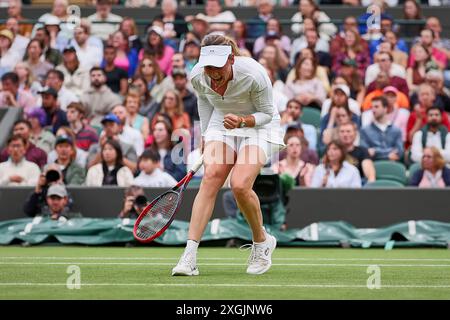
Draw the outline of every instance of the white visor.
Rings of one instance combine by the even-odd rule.
[[[205,46],[201,48],[201,50],[198,65],[199,63],[199,67],[211,66],[220,68],[225,65],[229,56],[232,52],[231,46],[227,45],[213,45],[209,46]]]

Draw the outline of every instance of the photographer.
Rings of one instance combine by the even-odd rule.
[[[55,184],[59,184],[63,185],[63,177],[62,173],[59,168],[59,166],[55,164],[52,164],[47,166],[46,170],[40,176],[34,191],[27,200],[24,205],[24,211],[26,215],[32,217],[43,214],[48,213],[48,207],[46,199],[49,187]],[[67,204],[64,206],[68,209],[72,208],[73,201],[69,194]]]
[[[119,218],[125,218],[136,219],[142,210],[147,206],[148,202],[147,198],[145,197],[143,188],[136,186],[131,186],[125,190],[125,195],[123,208],[119,214]]]

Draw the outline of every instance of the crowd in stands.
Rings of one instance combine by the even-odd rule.
[[[410,184],[421,187],[443,187],[449,185],[450,141],[449,134],[450,92],[445,86],[448,61],[450,57],[450,39],[443,38],[439,18],[422,16],[420,3],[413,0],[403,1],[404,19],[417,22],[398,26],[388,10],[399,1],[368,0],[320,1],[324,4],[379,5],[381,12],[380,22],[367,24],[368,14],[344,17],[342,25],[336,25],[314,0],[286,1],[262,0],[248,1],[220,0],[186,1],[167,0],[157,1],[95,1],[96,13],[81,19],[74,28],[67,11],[68,0],[55,0],[51,11],[41,16],[35,25],[22,23],[22,1],[9,0],[7,22],[0,27],[0,107],[22,108],[24,117],[15,123],[6,147],[0,153],[0,186],[37,186],[26,207],[31,216],[44,206],[46,197],[66,197],[65,207],[70,205],[70,196],[63,190],[54,188],[49,196],[48,172],[57,172],[59,181],[67,185],[164,187],[174,185],[199,156],[197,99],[188,77],[199,57],[202,38],[210,32],[225,34],[235,40],[244,56],[251,56],[265,67],[273,86],[274,104],[280,112],[287,148],[268,164],[277,173],[292,176],[298,186],[335,188],[340,187],[358,188],[377,180],[376,161],[401,162],[408,167],[417,162],[420,168],[411,175]],[[112,14],[112,4],[131,6],[160,6],[162,12],[140,33],[134,18]],[[246,24],[223,6],[253,5],[257,8],[256,23]],[[298,6],[289,26],[282,25],[274,13],[274,4]],[[203,4],[204,12],[185,17],[178,12],[178,5]],[[429,0],[421,3],[434,6],[438,1]],[[173,152],[179,154],[180,161],[174,161]],[[289,37],[282,31],[291,28]]]

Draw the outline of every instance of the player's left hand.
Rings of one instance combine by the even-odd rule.
[[[225,128],[228,129],[233,129],[238,128],[241,122],[241,117],[238,116],[233,114],[227,114],[224,116],[224,120],[223,123]]]

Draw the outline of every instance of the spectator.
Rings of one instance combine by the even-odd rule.
[[[309,187],[311,183],[312,175],[313,175],[315,166],[313,164],[304,162],[301,158],[302,148],[301,137],[293,135],[286,138],[287,151],[286,158],[272,165],[273,171],[279,175],[286,174],[292,177],[295,181],[295,185]]]
[[[90,70],[92,67],[99,66],[102,60],[102,51],[99,47],[88,42],[90,35],[90,28],[88,24],[81,24],[74,28],[74,40],[72,44],[76,51],[76,53],[80,63],[80,66],[85,69]]]
[[[153,26],[148,30],[147,39],[144,44],[144,48],[139,52],[139,60],[143,60],[145,56],[150,56],[154,58],[158,64],[162,72],[166,75],[171,74],[171,61],[175,51],[171,46],[164,44],[163,31],[161,27],[157,26]]]
[[[194,17],[189,19],[186,16],[186,21],[188,21],[193,33],[199,38],[197,39],[202,39],[209,33],[210,29],[208,21],[205,19],[203,15],[198,15]]]
[[[156,17],[160,19],[164,22],[164,30],[165,38],[179,38],[183,35],[188,32],[187,24],[184,23],[185,17],[177,12],[178,6],[178,2],[175,0],[161,0],[161,14]]]
[[[347,30],[355,30],[359,33],[358,26],[358,22],[355,16],[348,16],[344,18],[344,19],[342,27],[342,30],[338,33],[331,39],[330,46],[330,53],[339,52],[345,45],[345,34]],[[368,44],[363,38],[359,36],[360,45],[362,46],[363,50],[364,51],[368,51]]]
[[[46,121],[45,125],[48,126],[50,130],[54,133],[62,126],[67,126],[69,125],[67,121],[66,113],[62,110],[60,108],[57,100],[58,94],[56,90],[50,87],[44,87],[41,91],[37,92],[42,95],[42,107],[46,114]]]
[[[442,125],[442,111],[438,107],[432,106],[426,110],[427,120],[427,124],[421,128],[421,129],[414,133],[411,148],[411,160],[414,162],[421,162],[423,151],[426,147],[434,147],[438,149],[446,162],[450,164],[450,136],[446,127],[447,126]]]
[[[193,39],[191,40],[187,40],[184,45],[183,48],[183,58],[185,63],[185,67],[190,73],[197,62],[200,56],[200,49],[201,45],[199,41],[197,39]]]
[[[28,64],[24,62],[20,62],[15,65],[14,70],[13,72],[16,73],[19,79],[19,89],[21,89],[32,94],[33,96],[33,100],[36,95],[37,95],[37,91],[41,89],[42,86],[41,83],[37,82],[33,75],[32,76],[31,70]],[[36,105],[38,104],[37,102]]]
[[[172,124],[174,130],[183,128],[184,129],[190,129],[191,125],[191,121],[189,116],[184,110],[184,105],[182,100],[180,96],[176,91],[172,90],[168,90],[165,94],[163,99],[161,103],[161,108],[159,113],[166,114],[170,117]],[[154,126],[157,121],[157,116],[152,121],[152,126]]]
[[[91,87],[82,96],[80,100],[87,111],[87,117],[90,121],[91,125],[98,126],[105,115],[111,112],[113,107],[121,103],[121,98],[112,92],[110,88],[106,86],[106,77],[104,71],[99,67],[93,67],[90,71],[90,79]]]
[[[205,7],[205,13],[207,14],[200,13],[196,15],[196,18],[201,18],[206,20],[209,24],[209,31],[212,32],[216,31],[225,32],[229,31],[231,28],[231,24],[235,22],[236,18],[232,11],[222,11],[221,4],[219,0],[206,0]]]
[[[84,167],[80,166],[75,160],[77,151],[75,145],[75,143],[70,136],[66,135],[61,135],[57,137],[55,144],[55,149],[57,157],[54,163],[58,165],[61,171],[63,176],[63,180],[64,184],[69,185],[80,185],[84,184],[85,178],[86,173]]]
[[[450,112],[450,101],[449,92],[448,88],[445,88],[444,83],[444,76],[442,72],[437,70],[431,70],[426,73],[425,79],[425,83],[431,86],[434,90],[436,96],[433,105],[438,106],[441,110],[445,110],[447,113]],[[412,106],[416,105],[418,101],[418,95],[416,91],[410,98]]]
[[[365,80],[365,85],[368,86],[376,79],[378,74],[382,71],[387,73],[391,77],[397,76],[401,78],[406,79],[406,73],[405,68],[397,64],[393,63],[393,57],[391,53],[380,52],[376,57],[376,62],[368,67],[366,71]]]
[[[316,27],[313,25],[306,29],[303,36],[296,39],[292,42],[292,46],[290,54],[290,61],[291,65],[295,65],[299,59],[298,55],[300,51],[307,47],[312,49],[317,55],[319,64],[327,67],[331,68],[332,63],[331,58],[329,54],[329,45],[328,41],[321,37]],[[312,24],[311,19],[305,19],[305,25],[308,21],[308,23]]]
[[[117,57],[117,49],[113,46],[105,46],[103,54],[104,59],[102,65],[102,67],[106,76],[106,84],[113,92],[122,96],[126,94],[128,86],[128,77],[127,72],[123,69],[116,66],[114,62]]]
[[[349,122],[344,124],[343,124],[338,127],[338,137],[339,141],[343,144],[346,150],[347,154],[346,160],[357,168],[360,174],[360,176],[364,184],[367,182],[371,182],[375,181],[376,177],[376,173],[374,165],[371,159],[367,149],[363,147],[355,145],[356,140],[358,131],[357,126],[353,123]]]
[[[73,143],[73,147],[75,156],[74,162],[80,167],[85,168],[87,164],[87,161],[88,153],[85,151],[76,147],[76,136],[72,129],[70,127],[66,126],[62,126],[57,130],[56,135],[56,139],[61,136],[66,137],[70,137],[70,138]],[[58,155],[55,149],[53,149],[48,155],[47,160],[47,164],[53,164],[56,160],[58,156]]]
[[[185,112],[189,115],[191,127],[193,127],[195,121],[200,121],[198,112],[197,99],[196,95],[188,89],[188,81],[187,74],[184,69],[173,69],[172,73],[172,77],[174,82],[175,88],[180,97],[181,97]]]
[[[44,44],[44,50],[43,54],[45,58],[45,60],[55,66],[59,65],[63,61],[61,53],[58,49],[54,48],[51,47],[51,36],[49,32],[46,28],[42,27],[41,27],[36,30],[35,36],[34,38],[38,40]]]
[[[69,123],[70,128],[74,133],[76,138],[75,141],[76,147],[87,152],[91,146],[98,142],[98,135],[96,130],[89,125],[85,123],[86,110],[82,104],[77,102],[69,104],[67,108],[67,119]]]
[[[360,116],[361,114],[360,106],[357,101],[351,98],[351,93],[350,89],[346,83],[345,79],[341,77],[336,77],[333,81],[332,89],[330,93],[330,98],[326,99],[323,104],[321,108],[321,118],[325,117],[329,112],[332,106],[341,105],[347,104],[351,112],[357,116]]]
[[[128,77],[132,77],[135,74],[138,63],[138,51],[134,48],[130,48],[128,39],[126,35],[122,31],[118,30],[112,34],[111,45],[116,48],[117,54],[114,60],[114,65],[119,68],[123,69],[127,73]]]
[[[113,114],[109,114],[102,119],[103,130],[101,134],[100,133],[99,143],[91,145],[89,150],[88,161],[88,167],[91,167],[101,162],[101,155],[100,151],[104,144],[109,140],[114,140],[119,141],[123,156],[123,162],[132,172],[136,171],[137,167],[137,162],[138,158],[133,144],[125,143],[120,134],[121,128],[121,122],[118,117]]]
[[[26,113],[36,106],[36,101],[30,92],[24,90],[19,88],[19,78],[17,74],[13,72],[7,72],[1,77],[2,89],[0,93],[0,106],[5,107],[9,106],[22,108],[24,113]]]
[[[370,63],[369,52],[364,47],[361,43],[359,33],[354,29],[350,29],[345,32],[344,44],[339,51],[333,54],[333,63],[332,72],[337,73],[342,66],[344,60],[349,59],[355,60],[358,67],[359,75],[360,73],[361,78],[364,78],[365,72]]]
[[[101,162],[88,169],[86,180],[86,186],[95,186],[116,185],[122,187],[129,187],[133,181],[133,176],[132,172],[128,167],[124,165],[122,151],[118,141],[108,139],[103,145],[101,149]]]
[[[266,60],[267,65],[271,66],[274,70],[276,74],[276,78],[285,81],[287,75],[289,64],[289,60],[284,51],[277,46],[268,44],[261,52],[260,57],[259,55],[259,60],[264,59]]]
[[[12,48],[12,45],[14,41],[14,35],[11,31],[7,29],[0,30],[0,76],[7,72],[12,70],[15,65],[20,61],[22,57],[16,49]]]
[[[92,23],[91,34],[98,37],[104,41],[107,41],[110,34],[114,33],[119,27],[118,23],[122,22],[123,18],[120,16],[111,13],[111,0],[96,0],[96,12],[93,14],[87,17],[87,20]]]
[[[119,218],[123,219],[125,218],[136,219],[141,211],[148,205],[148,201],[146,197],[145,198],[144,188],[132,185],[125,190],[125,194],[123,208],[119,214]]]
[[[442,188],[450,186],[450,169],[446,167],[444,158],[440,152],[436,147],[426,147],[423,152],[421,163],[422,168],[416,171],[411,178],[410,183],[411,186],[417,186],[420,188]]]
[[[236,20],[232,25],[230,36],[236,43],[242,55],[252,56],[251,51],[252,53],[253,44],[248,42],[247,30],[247,26],[245,22],[241,20]]]
[[[152,149],[146,149],[140,157],[139,160],[139,168],[141,172],[138,176],[134,179],[133,184],[141,187],[165,187],[170,188],[175,186],[177,182],[171,175],[165,172],[160,169],[161,164],[160,163],[161,158],[158,152]]]
[[[158,120],[152,127],[152,133],[154,141],[151,147],[154,150],[158,152],[162,160],[161,164],[164,171],[168,173],[177,181],[181,180],[186,173],[186,166],[184,161],[179,161],[179,163],[174,163],[172,157],[172,152],[174,148],[174,144],[171,140],[172,134],[172,128],[171,124],[167,121],[163,120]]]
[[[132,81],[129,91],[133,91],[137,92],[140,96],[141,101],[140,105],[139,114],[149,119],[153,119],[154,115],[160,110],[160,105],[157,101],[153,99],[149,92],[147,82],[144,77],[140,76],[135,76]]]
[[[46,115],[45,111],[41,108],[34,108],[26,115],[31,125],[30,136],[30,142],[34,144],[37,147],[41,149],[48,154],[52,149],[53,150],[56,138],[52,132],[43,128],[46,124]]]
[[[32,39],[29,43],[26,50],[28,58],[25,62],[28,64],[34,77],[39,80],[39,82],[43,83],[46,75],[49,70],[53,69],[53,65],[45,60],[44,61],[40,60],[43,53],[44,47],[43,43],[36,39]]]
[[[9,18],[6,22],[6,29],[10,30],[13,34],[14,41],[13,42],[11,47],[13,51],[17,52],[20,56],[24,55],[26,51],[26,47],[27,47],[30,40],[28,37],[22,36],[19,32],[19,28],[20,28],[18,20],[15,18]]]
[[[89,88],[90,83],[89,80],[89,71],[81,67],[74,47],[68,47],[63,50],[63,64],[56,67],[56,69],[61,71],[64,75],[64,87],[68,90],[74,93],[79,99]]]
[[[410,20],[411,23],[405,24],[401,27],[400,31],[403,36],[411,38],[417,36],[423,28],[423,22],[420,22],[423,18],[421,10],[420,3],[415,0],[405,0],[403,7],[403,19]]]
[[[266,30],[266,25],[269,20],[274,17],[273,13],[274,5],[274,0],[257,0],[256,3],[258,15],[252,18],[251,19],[252,23],[249,23],[248,28],[247,36],[251,39],[255,39],[259,37],[263,36]]]
[[[323,159],[323,163],[316,167],[312,178],[311,187],[341,188],[361,188],[361,178],[357,168],[353,165],[346,161],[346,149],[339,141],[333,141],[327,146],[325,155]]]
[[[442,26],[440,21],[437,17],[431,16],[432,17],[428,16],[426,22],[426,28],[432,30],[434,33],[435,38],[433,43],[436,47],[441,49],[446,53],[447,57],[447,60],[450,55],[449,51],[450,49],[450,39],[441,37],[442,30]]]
[[[435,39],[435,33],[430,29],[425,29],[421,31],[420,36],[419,44],[421,44],[429,52],[440,69],[444,71],[447,66],[447,57],[446,53],[442,49],[437,47],[434,43]],[[415,60],[416,60],[414,51],[411,52],[408,65],[413,66]]]
[[[7,148],[9,155],[8,161],[0,163],[0,186],[32,186],[37,183],[40,173],[39,167],[34,163],[27,160],[25,156],[26,152],[27,141],[20,135],[14,135],[8,139]]]
[[[398,38],[396,33],[392,31],[387,31],[385,34],[384,41],[380,45],[378,49],[378,52],[389,52],[392,54],[393,58],[393,62],[405,68],[407,68],[408,60],[408,53],[403,51],[398,48]]]
[[[300,156],[301,160],[307,163],[310,163],[314,165],[319,165],[319,158],[317,153],[315,149],[310,148],[309,144],[304,135],[303,128],[302,130],[301,124],[297,123],[292,123],[287,129],[285,134],[284,139],[285,140],[289,139],[289,137],[294,136],[298,136],[301,140],[302,147],[302,151]],[[279,158],[274,160],[272,157],[272,162],[280,161],[286,158],[286,149],[280,151],[275,157]]]
[[[47,215],[53,220],[66,221],[72,218],[82,218],[80,213],[69,212],[68,209],[69,199],[67,191],[64,185],[60,184],[54,184],[48,188],[46,197],[47,209],[44,215],[47,216]]]
[[[299,3],[298,11],[291,19],[292,23],[291,29],[294,34],[300,34],[304,32],[304,27],[303,22],[305,18],[309,18],[313,19],[316,23],[320,23],[319,31],[327,35],[331,38],[337,32],[337,28],[334,24],[330,22],[330,18],[324,12],[320,10],[317,4],[312,0],[300,0]]]
[[[149,135],[150,127],[148,118],[145,117],[139,114],[141,100],[139,94],[131,91],[127,95],[124,100],[124,104],[128,114],[127,119],[127,124],[137,130],[141,133],[144,141],[146,140]]]
[[[117,105],[113,108],[112,113],[120,120],[119,127],[119,139],[124,142],[133,146],[136,151],[137,155],[140,156],[144,149],[144,140],[140,131],[134,128],[127,124],[128,113],[126,108],[122,105]]]
[[[320,109],[322,104],[326,98],[327,93],[321,81],[316,76],[316,71],[317,65],[313,59],[304,58],[299,60],[295,67],[296,72],[295,81],[286,84],[285,92],[288,98],[295,98],[301,102],[303,106],[308,106]]]
[[[287,56],[291,50],[291,42],[290,38],[283,34],[281,25],[279,20],[275,18],[270,18],[267,22],[266,28],[266,32],[256,39],[254,44],[253,51],[253,56],[258,56],[261,51],[265,46],[267,44],[271,44],[275,45],[284,51]]]
[[[388,116],[388,103],[385,97],[376,97],[372,99],[372,109],[374,120],[371,124],[362,128],[360,133],[361,135],[361,146],[367,148],[372,159],[377,160],[383,160],[400,161],[403,155],[403,146],[401,130],[390,123]]]
[[[420,44],[416,44],[411,51],[414,51],[414,61],[412,62],[412,66],[407,69],[407,79],[409,90],[413,93],[417,91],[419,85],[425,82],[425,77],[427,72],[431,70],[437,70],[439,69],[437,65],[433,60],[428,50],[424,46]]]
[[[120,24],[119,30],[123,32],[128,39],[130,50],[134,50],[138,53],[142,48],[142,43],[139,37],[138,30],[136,23],[134,19],[130,17],[124,17],[121,23]]]
[[[392,124],[400,129],[402,133],[402,139],[404,143],[407,137],[406,132],[407,125],[410,114],[409,110],[405,108],[399,107],[398,102],[398,96],[399,92],[396,88],[392,86],[388,86],[383,89],[383,94],[387,100],[388,104],[388,118]],[[362,126],[368,126],[373,120],[373,113],[371,109],[370,109],[363,112],[362,117]]]
[[[26,151],[25,155],[25,159],[38,165],[39,168],[43,168],[43,167],[47,162],[47,154],[41,149],[37,147],[32,143],[30,142],[31,132],[31,125],[29,121],[25,120],[18,120],[14,123],[12,135],[18,135],[25,139],[26,142],[25,147]],[[4,148],[0,154],[0,162],[7,161],[9,157],[9,153],[8,148]]]
[[[288,101],[286,110],[281,115],[281,120],[280,124],[287,130],[288,127],[295,124],[299,124],[303,132],[303,136],[305,137],[308,142],[310,148],[315,150],[317,145],[317,129],[313,125],[301,123],[302,109],[303,107],[300,101],[299,101],[294,98]]]
[[[63,72],[59,70],[53,69],[48,71],[46,77],[45,85],[54,89],[57,93],[57,99],[59,106],[63,111],[67,111],[67,106],[71,103],[79,101],[79,98],[72,92],[65,87],[64,86],[64,81],[65,77]]]
[[[16,19],[19,22],[25,21],[27,19],[22,16],[22,1],[18,0],[9,0],[8,3],[8,17]],[[22,36],[29,38],[30,38],[33,27],[33,25],[29,23],[20,23],[19,25],[19,29],[18,33]]]
[[[160,103],[163,97],[164,93],[164,89],[162,84],[164,77],[164,75],[160,69],[158,64],[156,62],[154,58],[144,57],[138,66],[137,75],[143,77],[146,81],[148,89],[152,98],[156,100],[156,102]]]
[[[354,100],[356,100],[359,105],[362,105],[366,92],[366,88],[364,85],[363,79],[358,71],[358,68],[355,60],[351,59],[347,59],[342,62],[341,68],[338,72],[334,81],[334,82],[339,81],[343,84],[349,85],[350,91],[350,97]]]
[[[281,80],[277,80],[276,78],[275,71],[269,65],[261,63],[261,60],[264,61],[264,59],[260,59],[260,61],[259,61],[265,68],[268,73],[270,81],[271,81],[273,87],[272,92],[273,96],[274,104],[279,112],[280,114],[286,110],[288,99],[284,92],[285,90],[285,84]],[[295,72],[293,76],[294,78],[295,76]]]

